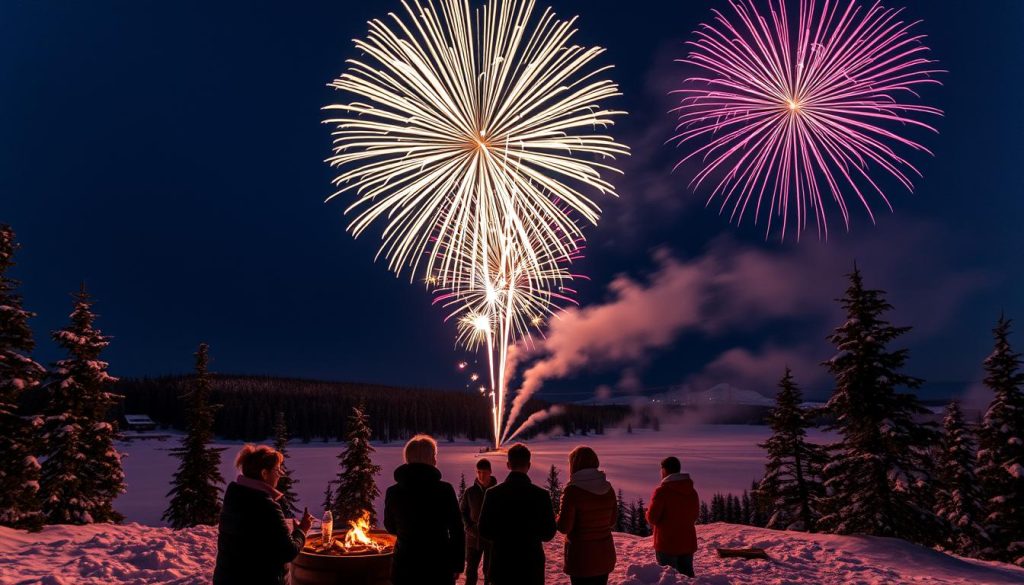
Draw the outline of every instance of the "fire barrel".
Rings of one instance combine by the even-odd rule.
[[[309,545],[291,562],[289,585],[391,585],[391,579],[394,537],[383,532],[373,531],[372,537],[379,540],[390,540],[392,545],[385,553],[339,554],[322,554],[314,552]]]

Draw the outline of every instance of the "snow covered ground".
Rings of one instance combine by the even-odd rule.
[[[699,527],[699,548],[694,562],[698,577],[690,581],[654,564],[650,538],[615,534],[619,562],[609,582],[616,585],[674,585],[688,582],[698,585],[755,584],[793,585],[814,584],[997,584],[1024,583],[1024,568],[952,557],[894,539],[801,534],[717,523]],[[216,530],[210,526],[178,531],[132,523],[124,526],[100,525],[77,527],[52,526],[35,535],[0,527],[0,582],[4,585],[103,585],[132,584],[198,585],[209,583],[216,553]],[[548,585],[568,585],[569,580],[561,571],[561,536],[547,545]],[[772,560],[719,559],[713,550],[717,547],[733,548],[751,546],[766,548]]]
[[[536,484],[544,482],[551,464],[559,467],[563,483],[568,477],[567,454],[578,444],[588,444],[596,450],[609,480],[616,489],[622,489],[628,501],[641,496],[646,502],[659,479],[659,461],[667,455],[677,455],[682,461],[684,471],[691,473],[700,496],[707,500],[717,491],[739,493],[763,474],[764,452],[756,445],[768,438],[769,430],[763,426],[694,424],[664,424],[661,431],[639,430],[630,435],[619,429],[609,429],[605,435],[599,435],[534,439],[528,443],[533,453],[531,476]],[[160,517],[167,504],[166,496],[177,462],[168,452],[178,444],[178,437],[165,440],[132,441],[118,446],[128,455],[124,460],[128,492],[115,502],[115,508],[130,521],[156,526],[162,525]],[[297,442],[290,445],[288,464],[299,484],[295,487],[302,504],[315,514],[320,510],[327,481],[335,477],[342,444],[316,441],[305,445]],[[457,487],[462,472],[471,483],[475,462],[484,443],[463,441],[439,442],[439,466],[445,479]],[[382,490],[393,483],[392,472],[401,462],[402,442],[376,445],[375,462],[384,469],[377,483]],[[220,469],[229,482],[237,473],[231,464],[241,443],[218,443],[225,448]],[[500,479],[505,475],[503,458],[492,457],[496,473]],[[383,502],[378,500],[377,507],[381,511]]]

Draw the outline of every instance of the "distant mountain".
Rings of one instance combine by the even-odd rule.
[[[726,383],[720,383],[706,390],[699,392],[680,390],[672,391],[650,397],[655,401],[665,403],[699,407],[716,406],[761,406],[770,407],[774,405],[774,400],[752,390],[740,389]]]
[[[742,389],[727,383],[721,383],[703,391],[694,391],[684,387],[673,388],[664,392],[645,394],[620,394],[602,398],[591,398],[575,402],[582,405],[600,405],[639,406],[658,403],[672,405],[695,407],[728,406],[754,406],[773,407],[775,398],[753,390]],[[967,382],[926,382],[916,393],[923,403],[940,411],[953,399],[963,399],[971,384]],[[822,396],[820,392],[812,394],[804,406],[821,406],[828,400],[828,394]]]
[[[752,390],[740,389],[726,383],[721,383],[703,391],[697,392],[682,388],[669,390],[665,392],[648,395],[618,395],[605,398],[592,398],[578,402],[578,404],[597,405],[626,405],[637,406],[649,404],[663,404],[696,407],[719,406],[761,406],[768,407],[773,406],[774,400]]]

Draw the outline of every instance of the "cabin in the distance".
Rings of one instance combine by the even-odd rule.
[[[143,414],[125,414],[123,416],[124,428],[127,430],[144,432],[156,430],[158,424],[147,415]]]

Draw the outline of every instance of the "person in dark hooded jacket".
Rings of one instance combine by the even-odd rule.
[[[404,450],[404,464],[395,469],[394,476],[396,483],[387,489],[385,497],[384,526],[388,532],[397,536],[392,575],[393,585],[452,585],[465,567],[465,541],[463,524],[455,491],[451,484],[441,480],[441,472],[436,468],[437,444],[430,436],[418,435],[408,441]]]
[[[226,487],[218,534],[218,548],[213,578],[213,585],[283,585],[287,565],[300,553],[305,541],[305,535],[312,523],[312,516],[305,512],[301,521],[287,521],[278,501],[284,494],[274,489],[283,473],[280,466],[285,458],[281,453],[267,446],[246,444],[240,451],[235,462],[241,474]]]
[[[681,473],[681,464],[678,458],[670,456],[661,461],[661,471],[662,481],[654,491],[647,514],[647,521],[654,527],[654,545],[657,562],[663,566],[670,566],[687,576],[694,577],[693,556],[697,549],[697,542],[695,524],[699,510],[699,497],[688,474]]]
[[[489,460],[481,457],[476,464],[476,477],[473,484],[464,493],[460,502],[460,507],[465,528],[466,548],[466,576],[464,585],[476,585],[478,578],[478,573],[480,562],[486,551],[479,537],[479,519],[485,493],[489,489],[497,484],[497,480],[492,474],[492,468]],[[485,559],[484,564],[486,572],[487,561]]]
[[[517,444],[508,449],[507,464],[510,472],[503,482],[487,490],[480,515],[479,527],[480,537],[490,549],[486,572],[488,581],[494,585],[543,585],[545,581],[545,556],[543,543],[551,540],[555,535],[556,527],[550,496],[547,490],[533,484],[528,475],[530,464],[530,451],[525,445]]]

